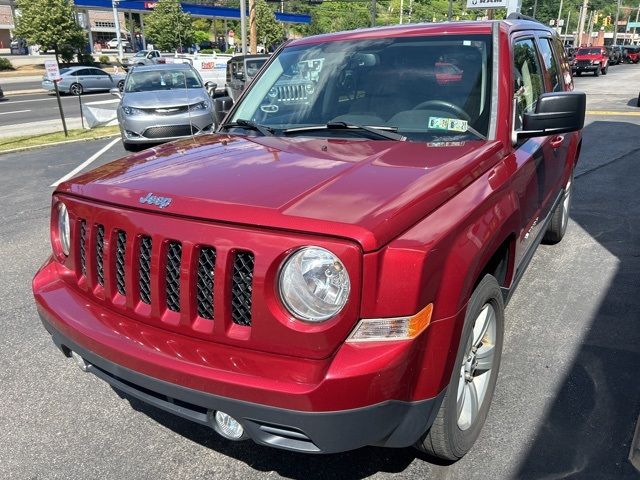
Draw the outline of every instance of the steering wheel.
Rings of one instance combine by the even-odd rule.
[[[452,103],[442,100],[430,100],[422,102],[413,108],[412,110],[425,110],[430,108],[428,107],[437,107],[444,108],[456,114],[460,118],[467,121],[471,120],[470,116],[463,110],[458,106]]]

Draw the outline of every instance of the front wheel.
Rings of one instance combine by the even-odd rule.
[[[77,83],[73,83],[69,88],[69,92],[73,95],[78,96],[82,95],[83,91],[83,88],[81,84]]]
[[[423,439],[416,444],[417,448],[431,455],[447,461],[456,461],[465,455],[474,444],[485,422],[494,392],[500,363],[503,342],[504,320],[504,306],[502,294],[495,278],[487,274],[480,282],[471,296],[466,313],[457,355],[452,376],[434,423]]]
[[[606,65],[604,69],[602,69],[602,74],[605,75],[608,73],[608,66],[610,65]]]
[[[598,77],[599,76],[601,71],[600,68],[597,68],[594,72],[594,76]]]
[[[543,238],[543,243],[548,244],[558,244],[563,238],[567,229],[570,212],[573,182],[573,172],[572,172],[566,185],[560,201],[552,214],[551,220]]]
[[[582,72],[580,71],[576,71],[575,74],[575,76],[580,77],[582,74]]]
[[[117,84],[117,88],[118,88],[120,92],[123,92],[124,88],[124,84],[125,84],[124,80],[120,80]]]

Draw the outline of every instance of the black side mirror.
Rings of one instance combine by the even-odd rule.
[[[233,100],[230,96],[225,96],[214,99],[214,113],[216,125],[220,124],[231,109],[233,105]]]
[[[584,125],[586,105],[586,94],[582,92],[555,92],[541,95],[538,100],[535,113],[525,113],[523,117],[523,130],[516,133],[518,137],[527,138],[572,132],[582,129]]]
[[[208,93],[213,98],[218,87],[217,83],[211,81],[207,81],[204,85]]]

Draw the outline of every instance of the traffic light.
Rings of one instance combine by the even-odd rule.
[[[611,23],[611,16],[605,16],[603,20],[603,26],[609,26]]]
[[[595,26],[598,22],[599,15],[596,11],[596,13],[594,13],[593,18],[593,23]]]

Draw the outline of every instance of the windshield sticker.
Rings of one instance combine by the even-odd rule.
[[[468,122],[464,120],[448,118],[440,117],[429,117],[428,126],[429,129],[443,130],[461,132],[466,132],[468,128]]]
[[[430,147],[440,148],[441,147],[460,147],[465,145],[467,143],[464,141],[441,141],[437,142],[427,142],[427,146]]]

